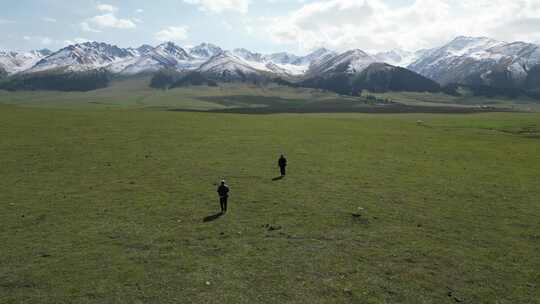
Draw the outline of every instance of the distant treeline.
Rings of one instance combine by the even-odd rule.
[[[24,90],[46,90],[69,91],[89,91],[106,87],[110,84],[112,77],[111,73],[103,69],[95,70],[80,72],[54,71],[41,72],[29,74],[20,74],[0,81],[0,89],[11,91]]]

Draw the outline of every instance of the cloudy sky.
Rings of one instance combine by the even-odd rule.
[[[227,49],[242,47],[261,52],[287,51],[302,54],[321,46],[337,50],[360,48],[367,51],[387,50],[397,48],[413,50],[440,45],[459,35],[474,36],[486,36],[507,41],[540,42],[540,0],[292,0],[102,0],[0,0],[0,48],[24,50],[41,48],[58,49],[68,44],[90,40],[108,42],[124,47],[146,44],[155,45],[162,41],[173,41],[184,46],[194,45],[202,42],[212,42]]]

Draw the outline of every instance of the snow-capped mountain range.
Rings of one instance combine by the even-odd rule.
[[[540,45],[521,42],[514,42],[510,43],[499,41],[484,37],[477,38],[467,37],[458,37],[449,43],[441,47],[425,51],[418,59],[408,66],[409,69],[443,84],[455,83],[514,86],[519,85],[527,79],[531,70],[540,63]]]
[[[406,68],[443,85],[451,83],[516,86],[530,82],[530,74],[540,63],[540,46],[534,44],[519,42],[508,43],[483,37],[458,37],[450,42],[440,47],[412,52],[401,50],[395,50],[371,54],[358,49],[340,53],[325,49],[319,49],[305,56],[299,56],[285,52],[270,54],[262,54],[243,49],[225,50],[213,44],[204,43],[194,47],[181,47],[171,42],[164,43],[157,46],[144,45],[138,48],[121,48],[106,43],[90,42],[68,46],[56,52],[45,50],[26,52],[0,51],[0,71],[4,70],[9,75],[24,74],[47,71],[84,71],[98,69],[105,69],[115,74],[130,75],[168,69],[180,71],[195,71],[233,79],[249,75],[270,75],[298,78],[321,77],[338,73],[356,74],[361,72],[373,63],[383,63]]]
[[[376,61],[386,63],[392,65],[406,68],[408,66],[423,56],[427,50],[421,50],[412,52],[410,51],[402,50],[398,49],[394,49],[394,50],[383,52],[376,53],[374,56]]]
[[[180,71],[189,71],[194,70],[218,72],[220,70],[228,70],[233,73],[240,71],[294,76],[304,74],[311,63],[336,54],[323,48],[305,56],[298,56],[287,53],[263,54],[255,53],[245,49],[237,49],[230,51],[226,51],[212,44],[205,43],[189,48],[183,48],[171,42],[166,42],[155,47],[144,45],[138,48],[122,48],[104,43],[88,42],[68,46],[54,53],[49,51],[16,52],[0,51],[0,67],[11,75],[22,73],[30,73],[56,70],[74,72],[91,70],[103,68],[117,74],[130,75],[149,72],[155,72],[162,69],[172,69]]]
[[[44,49],[42,50],[38,50],[27,52],[17,52],[4,50],[0,50],[0,69],[5,70],[9,74],[13,74],[25,71],[33,67],[37,62],[53,53],[50,50]]]
[[[308,75],[312,76],[336,73],[349,73],[354,74],[362,71],[371,64],[377,62],[376,58],[359,49],[354,49],[331,57],[323,61],[317,62],[311,65],[308,71]]]

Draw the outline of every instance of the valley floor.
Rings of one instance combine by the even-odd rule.
[[[26,106],[0,105],[0,303],[457,303],[540,303],[540,185],[540,115],[536,113],[491,113],[467,115],[421,114],[378,115],[360,114],[313,114],[253,115],[157,111],[88,105],[79,108],[61,103],[36,108],[37,98]],[[226,178],[231,187],[230,210],[226,216],[216,216],[219,206],[215,191],[219,179]],[[283,151],[289,158],[289,176],[279,181],[276,160]]]
[[[345,96],[326,91],[303,88],[294,88],[275,85],[260,86],[241,84],[222,84],[217,87],[195,86],[164,90],[149,88],[149,78],[141,77],[114,81],[110,87],[94,91],[84,92],[26,91],[10,92],[0,90],[0,104],[11,104],[21,106],[49,108],[92,109],[131,109],[218,112],[253,114],[288,113],[468,113],[512,111],[540,112],[540,101],[525,99],[510,100],[505,98],[465,97],[458,97],[442,94],[400,92],[396,93],[374,94],[365,91],[361,96]]]

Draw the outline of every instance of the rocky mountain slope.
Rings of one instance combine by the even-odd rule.
[[[31,68],[39,61],[44,58],[48,56],[52,53],[50,50],[44,49],[42,50],[38,50],[27,52],[18,52],[14,51],[0,50],[0,70],[4,71],[8,74],[15,74],[27,70]]]
[[[540,46],[533,44],[521,42],[506,43],[488,38],[459,37],[441,47],[426,51],[420,58],[408,66],[409,69],[438,82],[443,85],[454,83],[473,85],[484,85],[496,87],[504,87],[515,88],[522,87],[527,83],[535,82],[528,75],[540,64]]]

